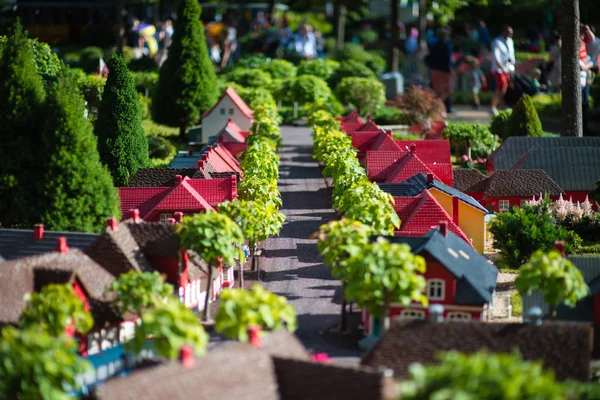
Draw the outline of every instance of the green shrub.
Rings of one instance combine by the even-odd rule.
[[[555,94],[538,94],[532,97],[532,101],[536,111],[539,115],[560,117],[562,106],[562,96],[559,92]]]
[[[144,119],[142,122],[142,126],[147,136],[151,136],[172,137],[177,136],[179,133],[178,128],[158,124],[153,121],[149,119]]]
[[[410,133],[404,134],[394,133],[391,137],[395,140],[422,140],[422,138],[420,134]]]
[[[145,94],[146,91],[151,92],[155,87],[158,81],[158,73],[154,72],[134,72],[132,74],[134,78],[135,83],[137,90]]]
[[[378,125],[410,125],[410,120],[404,111],[394,107],[382,106],[376,110],[372,117]]]
[[[469,146],[471,149],[471,154],[472,158],[485,158],[495,150],[497,144],[494,137],[487,126],[476,123],[450,123],[444,131],[444,137],[450,141],[452,153],[458,156],[467,154]]]
[[[253,69],[261,69],[270,60],[263,55],[255,54],[251,54],[246,56],[242,56],[238,61],[236,65],[236,69],[238,68]]]
[[[88,75],[76,73],[78,77],[76,81],[79,91],[83,96],[86,103],[86,108],[88,111],[88,119],[93,125],[97,119],[106,81],[106,78],[96,75]]]
[[[351,60],[341,62],[339,67],[331,77],[328,82],[330,87],[334,88],[340,83],[343,78],[351,77],[374,78],[376,77],[372,70],[365,65],[357,61]]]
[[[600,244],[594,244],[592,245],[583,245],[574,251],[574,254],[585,255],[600,255]]]
[[[505,134],[508,121],[512,113],[512,110],[503,110],[496,115],[492,117],[492,121],[490,126],[490,130],[492,134],[497,136],[502,139],[506,139]]]
[[[142,112],[142,117],[143,119],[147,119],[151,118],[150,109],[151,111],[151,105],[152,101],[150,97],[145,97],[144,94],[140,93],[139,92],[140,104]]]
[[[238,94],[252,110],[258,106],[267,104],[276,107],[276,104],[273,96],[268,90],[261,88],[239,88],[235,89]]]
[[[370,29],[363,29],[358,32],[358,37],[361,43],[370,44],[376,43],[378,41],[379,37],[379,36],[378,32]]]
[[[522,298],[518,292],[514,292],[516,293],[512,293],[510,297],[510,301],[512,306],[512,316],[522,316],[523,309]]]
[[[277,88],[275,95],[276,100],[280,101],[284,104],[293,104],[295,101],[302,105],[306,103],[312,103],[321,100],[327,100],[332,97],[332,93],[326,82],[316,76],[308,75],[304,75],[289,79],[283,81],[279,88]]]
[[[270,74],[272,78],[277,79],[283,79],[295,77],[297,73],[297,68],[290,62],[285,60],[279,59],[274,59],[269,62],[265,64],[261,68],[262,70]]]
[[[94,72],[98,70],[99,64],[99,60],[104,56],[104,52],[102,48],[90,46],[83,49],[79,52],[79,59],[77,63],[79,67],[88,72]]]
[[[176,148],[168,140],[163,137],[159,136],[148,136],[148,153],[150,158],[155,159],[163,159],[171,157],[175,154]]]
[[[153,58],[147,57],[141,57],[143,58],[135,59],[131,60],[128,64],[128,68],[132,71],[137,72],[158,72],[159,68]]]
[[[345,43],[343,50],[334,52],[334,58],[343,64],[347,61],[356,61],[368,67],[373,72],[378,75],[382,73],[385,69],[386,65],[385,59],[375,52],[370,52],[363,49],[360,45],[352,43]]]
[[[355,106],[359,114],[372,113],[385,104],[385,88],[382,82],[375,78],[369,78],[350,77],[344,78],[336,88],[336,95],[342,104]]]
[[[541,52],[537,53],[517,51],[515,53],[515,57],[517,62],[523,62],[528,61],[534,59],[539,59],[543,61],[548,61],[549,59],[549,53],[547,52]]]
[[[532,100],[530,96],[524,94],[519,100],[513,109],[510,117],[506,125],[505,137],[515,136],[519,136],[542,137],[544,134],[540,120]]]
[[[53,53],[48,43],[40,42],[36,39],[28,39],[29,42],[33,49],[34,57],[36,65],[37,71],[45,80],[52,79],[56,76],[60,69],[60,61],[57,55]],[[0,57],[2,57],[3,49],[7,40],[6,36],[0,36]]]
[[[323,13],[298,12],[292,11],[286,11],[286,17],[289,24],[289,28],[293,31],[297,31],[301,24],[307,24],[312,26],[316,32],[318,31],[325,35],[333,32],[333,28],[332,24],[327,21]]]
[[[297,73],[299,75],[313,75],[318,77],[326,81],[330,79],[340,66],[340,63],[336,61],[328,59],[316,59],[307,61],[305,60],[301,62],[298,68]]]
[[[236,68],[236,69],[224,75],[223,78],[227,81],[233,82],[240,85],[244,87],[261,88],[269,88],[273,85],[273,81],[270,74],[262,70],[254,69]]]

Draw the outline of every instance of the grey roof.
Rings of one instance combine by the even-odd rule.
[[[73,249],[84,249],[97,238],[99,234],[72,232],[45,231],[42,240],[35,240],[33,230],[13,229],[0,229],[0,262],[3,260],[11,260],[19,258],[51,252],[55,250],[58,237],[66,237],[68,246]]]
[[[388,238],[392,243],[407,243],[414,254],[420,254],[426,252],[447,268],[457,279],[456,295],[454,300],[458,303],[467,304],[491,303],[493,293],[496,286],[496,280],[498,272],[497,268],[482,255],[477,252],[461,238],[448,230],[447,236],[442,235],[436,227],[420,238],[398,236]]]
[[[389,193],[393,196],[400,197],[411,197],[419,195],[424,190],[434,188],[443,192],[451,196],[456,196],[462,201],[481,211],[486,213],[489,211],[472,197],[436,179],[432,183],[427,182],[427,176],[421,172],[400,183],[380,183],[379,186],[383,191]]]
[[[600,147],[559,147],[549,148],[537,147],[532,149],[519,160],[515,164],[513,168],[524,169],[542,169],[565,191],[590,191],[596,188],[595,182],[600,178]]]
[[[513,169],[509,170],[496,171],[493,175],[487,178],[479,184],[474,186],[476,191],[483,191],[487,197],[527,197],[536,196],[542,194],[548,194],[552,196],[558,196],[563,192],[560,186],[542,169]]]
[[[190,152],[186,151],[179,151],[179,152],[170,163],[168,167],[171,168],[194,168],[202,157],[203,151]]]
[[[486,175],[482,174],[478,169],[470,168],[454,168],[453,173],[454,177],[452,187],[462,192],[472,192],[471,188],[487,178]]]
[[[500,170],[509,169],[524,155],[534,147],[550,147],[554,148],[561,147],[600,147],[600,137],[559,137],[555,138],[549,137],[522,137],[514,136],[506,139],[503,144],[488,157],[489,161],[493,162],[494,170]]]

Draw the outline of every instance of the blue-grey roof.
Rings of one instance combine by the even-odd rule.
[[[455,302],[465,304],[488,303],[492,301],[492,296],[495,289],[498,269],[483,256],[477,252],[462,239],[448,230],[447,236],[442,235],[437,228],[419,238],[398,236],[388,238],[391,242],[408,244],[414,254],[427,253],[448,269],[456,278],[457,282]]]
[[[451,196],[456,196],[462,201],[483,212],[487,213],[489,211],[472,197],[452,187],[445,184],[435,178],[431,183],[427,182],[427,176],[421,172],[412,177],[400,183],[380,183],[379,186],[384,192],[389,193],[393,196],[402,197],[411,197],[419,195],[422,191],[430,188],[434,188],[443,192]]]
[[[600,147],[600,137],[559,137],[555,138],[547,137],[525,137],[513,136],[506,139],[501,146],[492,153],[488,159],[493,162],[495,171],[509,169],[523,156],[534,147],[550,147],[554,148],[561,147]]]
[[[71,248],[83,250],[97,238],[100,234],[96,234],[73,232],[67,232],[45,231],[42,240],[34,240],[33,230],[11,229],[0,229],[0,263],[3,259],[6,261],[24,257],[46,253],[54,251],[56,247],[57,238],[63,236],[67,238],[67,246]]]
[[[171,168],[194,168],[202,157],[203,151],[190,152],[184,151],[180,151],[169,164],[168,167]]]

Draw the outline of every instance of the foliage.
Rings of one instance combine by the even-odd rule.
[[[299,75],[311,75],[316,76],[324,80],[324,81],[328,81],[335,73],[340,66],[340,63],[336,61],[328,59],[317,59],[313,60],[305,60],[301,62],[298,68],[297,73]]]
[[[76,296],[71,285],[50,284],[42,288],[39,292],[26,295],[26,305],[21,315],[19,323],[20,327],[26,329],[39,326],[53,337],[60,337],[64,332],[71,323],[77,332],[86,333],[93,327],[93,320],[91,314],[85,310],[84,303],[80,298]]]
[[[507,132],[507,125],[513,110],[509,109],[507,110],[501,110],[498,114],[493,116],[491,121],[490,130],[492,134],[502,139],[506,139],[505,133]]]
[[[267,58],[261,54],[249,54],[241,57],[236,64],[236,68],[251,69],[260,69],[271,60]]]
[[[425,305],[429,304],[427,298],[424,294],[426,283],[424,276],[426,265],[424,258],[412,254],[409,246],[405,244],[390,243],[387,239],[379,237],[377,241],[364,246],[361,252],[346,261],[346,277],[345,294],[349,300],[355,301],[359,306],[366,307],[372,315],[379,317],[387,317],[387,309],[392,302],[397,302],[407,306],[413,301]]]
[[[6,326],[1,330],[0,351],[0,397],[21,400],[31,399],[54,400],[66,400],[71,398],[64,388],[69,387],[77,389],[78,385],[76,378],[92,368],[87,361],[76,354],[76,344],[72,339],[65,336],[58,338],[54,337],[39,327],[21,330],[11,326]]]
[[[142,126],[145,132],[148,137],[176,137],[178,134],[177,128],[167,126],[158,124],[151,120],[147,119],[142,121]]]
[[[297,68],[291,62],[281,59],[274,59],[262,66],[262,70],[270,74],[271,77],[275,79],[283,79],[292,78],[296,76],[297,72]]]
[[[147,90],[150,92],[156,87],[159,78],[159,74],[155,72],[133,72],[132,74],[136,87],[138,91],[143,92]]]
[[[251,290],[235,289],[224,290],[220,296],[220,306],[215,318],[215,330],[224,334],[231,339],[236,339],[243,343],[248,341],[248,328],[255,326],[270,330],[286,329],[291,332],[295,331],[297,326],[296,316],[294,307],[288,303],[284,296],[279,296],[268,291],[256,283]]]
[[[49,45],[43,42],[39,42],[37,38],[32,39],[28,39],[33,51],[37,72],[45,80],[51,80],[57,75],[61,67],[60,61],[57,55],[53,53]],[[3,50],[8,40],[6,36],[0,36],[0,59],[2,56]]]
[[[99,60],[104,56],[104,52],[102,48],[90,46],[83,49],[79,52],[79,58],[76,66],[88,72],[96,72],[99,67]]]
[[[373,44],[377,42],[379,38],[379,35],[377,31],[370,29],[361,29],[358,33],[357,35],[361,43],[369,44]]]
[[[522,299],[521,295],[517,292],[510,294],[510,301],[512,308],[512,310],[511,315],[517,317],[522,316],[523,312],[523,308]]]
[[[493,236],[494,247],[500,251],[500,256],[496,263],[499,267],[517,268],[529,260],[532,253],[536,250],[547,251],[553,248],[555,241],[564,241],[566,246],[566,252],[571,254],[581,243],[581,239],[575,234],[571,233],[561,226],[557,225],[549,213],[540,207],[525,205],[520,208],[513,207],[509,212],[500,213],[490,223],[489,229]]]
[[[152,159],[159,159],[172,158],[176,154],[176,150],[174,146],[168,140],[163,137],[157,136],[149,137],[148,136],[149,156]]]
[[[511,116],[507,122],[504,137],[517,136],[523,136],[540,137],[544,135],[539,117],[530,96],[524,94],[513,108]]]
[[[293,78],[284,80],[281,85],[277,89],[275,95],[276,99],[284,104],[292,104],[296,102],[300,104],[313,103],[320,100],[327,101],[332,97],[332,93],[326,82],[316,76],[308,75],[303,75]]]
[[[548,52],[531,52],[519,51],[515,51],[515,57],[516,61],[521,63],[527,61],[534,60],[549,61],[550,56]]]
[[[343,104],[355,106],[360,114],[373,113],[385,103],[385,87],[379,80],[372,78],[366,78],[351,77],[347,78],[343,78],[336,88],[336,94],[338,98]]]
[[[179,2],[178,17],[174,23],[174,33],[169,51],[169,56],[160,69],[158,82],[153,95],[153,101],[152,117],[158,123],[180,128],[180,137],[185,138],[185,128],[199,122],[201,115],[215,104],[219,95],[215,84],[217,80],[213,64],[209,57],[208,51],[204,34],[204,28],[200,18],[201,10],[197,1],[191,0],[183,0]]]
[[[564,399],[562,385],[556,382],[553,372],[544,370],[540,361],[525,361],[518,352],[511,354],[490,354],[483,350],[471,355],[451,351],[440,355],[440,364],[426,366],[415,364],[409,368],[410,378],[400,383],[399,387],[402,399],[416,400],[435,399],[462,399],[466,400],[487,399],[559,400]]]
[[[84,99],[88,113],[87,117],[90,122],[94,125],[97,120],[102,101],[102,97],[107,79],[97,75],[87,75],[83,74],[77,77],[77,86]]]
[[[561,111],[562,107],[562,96],[560,93],[548,94],[541,94],[537,94],[531,98],[535,109],[539,115],[548,116],[552,116],[556,117],[560,116]]]
[[[273,85],[273,81],[269,73],[258,69],[245,69],[239,67],[224,75],[223,78],[227,81],[232,82],[247,88],[269,88]],[[263,68],[270,64],[268,62]]]
[[[219,212],[228,216],[239,225],[245,238],[252,244],[263,241],[269,237],[279,234],[285,220],[285,215],[279,212],[276,205],[271,202],[266,202],[260,199],[252,201],[248,201],[236,199],[235,201],[223,203],[219,205]]]
[[[279,128],[278,121],[266,116],[260,118],[255,117],[255,120],[252,125],[250,130],[251,134],[248,136],[247,141],[250,152],[247,149],[244,155],[244,159],[253,157],[257,158],[261,156],[261,153],[255,154],[258,150],[251,149],[250,146],[270,146],[272,150],[276,150],[280,148],[282,144],[282,140]],[[272,165],[273,168],[279,168],[278,160],[276,165]],[[271,155],[270,154],[271,160],[275,157],[277,157],[275,153]],[[269,142],[265,142],[266,139]]]
[[[469,105],[469,106],[473,105],[473,96],[472,91],[468,90],[462,91],[458,90],[453,92],[452,95],[453,100],[453,104],[458,105]],[[493,96],[493,92],[488,91],[488,92],[481,91],[478,95],[481,105],[487,105],[491,104],[491,101]]]
[[[109,72],[95,129],[100,157],[111,173],[115,185],[121,187],[126,185],[130,178],[141,168],[148,167],[150,163],[148,156],[148,142],[142,127],[142,118],[140,100],[135,87],[133,79],[128,70],[125,61],[119,56],[114,53],[108,61]]]
[[[147,346],[147,340],[150,338],[157,355],[172,359],[176,359],[182,346],[189,345],[193,347],[197,355],[204,354],[209,338],[193,311],[187,308],[176,297],[169,297],[166,302],[157,302],[154,307],[147,310],[142,314],[141,324],[136,327],[135,338],[125,345],[130,346],[138,353]]]
[[[263,178],[256,178],[252,179],[246,179],[240,182],[238,186],[239,199],[250,201],[262,200],[266,203],[272,203],[278,208],[282,206],[282,202],[280,193],[277,187],[277,182]]]
[[[451,123],[444,129],[444,137],[450,140],[451,149],[454,154],[465,154],[471,147],[471,156],[477,158],[485,158],[495,150],[497,143],[489,128],[485,125],[474,123]]]
[[[381,125],[409,125],[410,122],[405,112],[399,109],[392,107],[386,106],[382,106],[377,109],[372,116],[376,124]]]
[[[303,12],[303,13],[292,11],[287,11],[285,15],[288,21],[289,27],[292,31],[298,31],[301,24],[308,24],[312,26],[316,32],[318,31],[325,35],[333,32],[333,26],[326,19],[324,13],[317,13]]]
[[[128,312],[140,317],[146,309],[155,305],[174,293],[173,286],[164,282],[164,279],[157,271],[140,273],[135,271],[130,271],[119,276],[111,285],[109,290],[115,294],[115,298],[112,303],[120,310],[121,314]]]
[[[265,107],[269,107],[273,108],[276,114],[276,104],[272,94],[267,89],[261,88],[242,88],[238,89],[236,88],[235,90],[238,94],[250,108],[254,110],[256,108],[261,106]]]
[[[192,250],[208,263],[214,266],[221,258],[225,264],[233,265],[238,257],[243,263],[244,255],[241,249],[242,245],[245,240],[242,231],[238,225],[226,215],[217,213],[210,210],[203,214],[199,214],[184,217],[182,222],[177,227],[177,231],[180,235],[182,247],[188,250]]]
[[[398,108],[404,111],[412,124],[424,125],[428,121],[436,119],[444,109],[443,104],[432,89],[418,86],[414,86],[406,90],[405,94],[388,101],[387,105]]]
[[[334,59],[341,62],[343,66],[347,61],[356,61],[366,66],[377,75],[380,75],[385,69],[386,64],[385,59],[376,53],[367,51],[359,45],[354,43],[345,43],[342,51],[336,51],[333,55]]]
[[[332,75],[328,79],[328,83],[330,87],[334,88],[341,82],[343,78],[352,77],[373,78],[377,78],[373,71],[363,64],[357,61],[351,59],[341,62],[339,66],[335,70]]]

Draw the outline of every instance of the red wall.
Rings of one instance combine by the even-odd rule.
[[[485,207],[489,209],[489,205],[494,212],[499,212],[499,200],[509,200],[509,206],[511,207],[515,206],[520,208],[522,200],[531,201],[533,196],[529,196],[525,197],[485,197],[479,202]],[[553,202],[554,201],[558,200],[558,196],[554,196],[550,198]],[[539,197],[539,195],[536,196]]]
[[[180,282],[179,271],[179,261],[178,257],[159,257],[155,256],[151,258],[152,263],[159,271],[167,276],[167,281],[177,287],[181,284],[185,287],[188,282],[187,275],[187,271],[185,271],[185,282]]]
[[[79,354],[83,355],[83,356],[87,355],[87,335],[85,335],[75,332],[74,326],[71,324],[65,329],[65,334],[72,337],[75,336],[79,343]],[[74,293],[84,304],[84,308],[86,311],[90,311],[90,306],[89,302],[88,297],[79,281],[75,279],[72,284]]]

